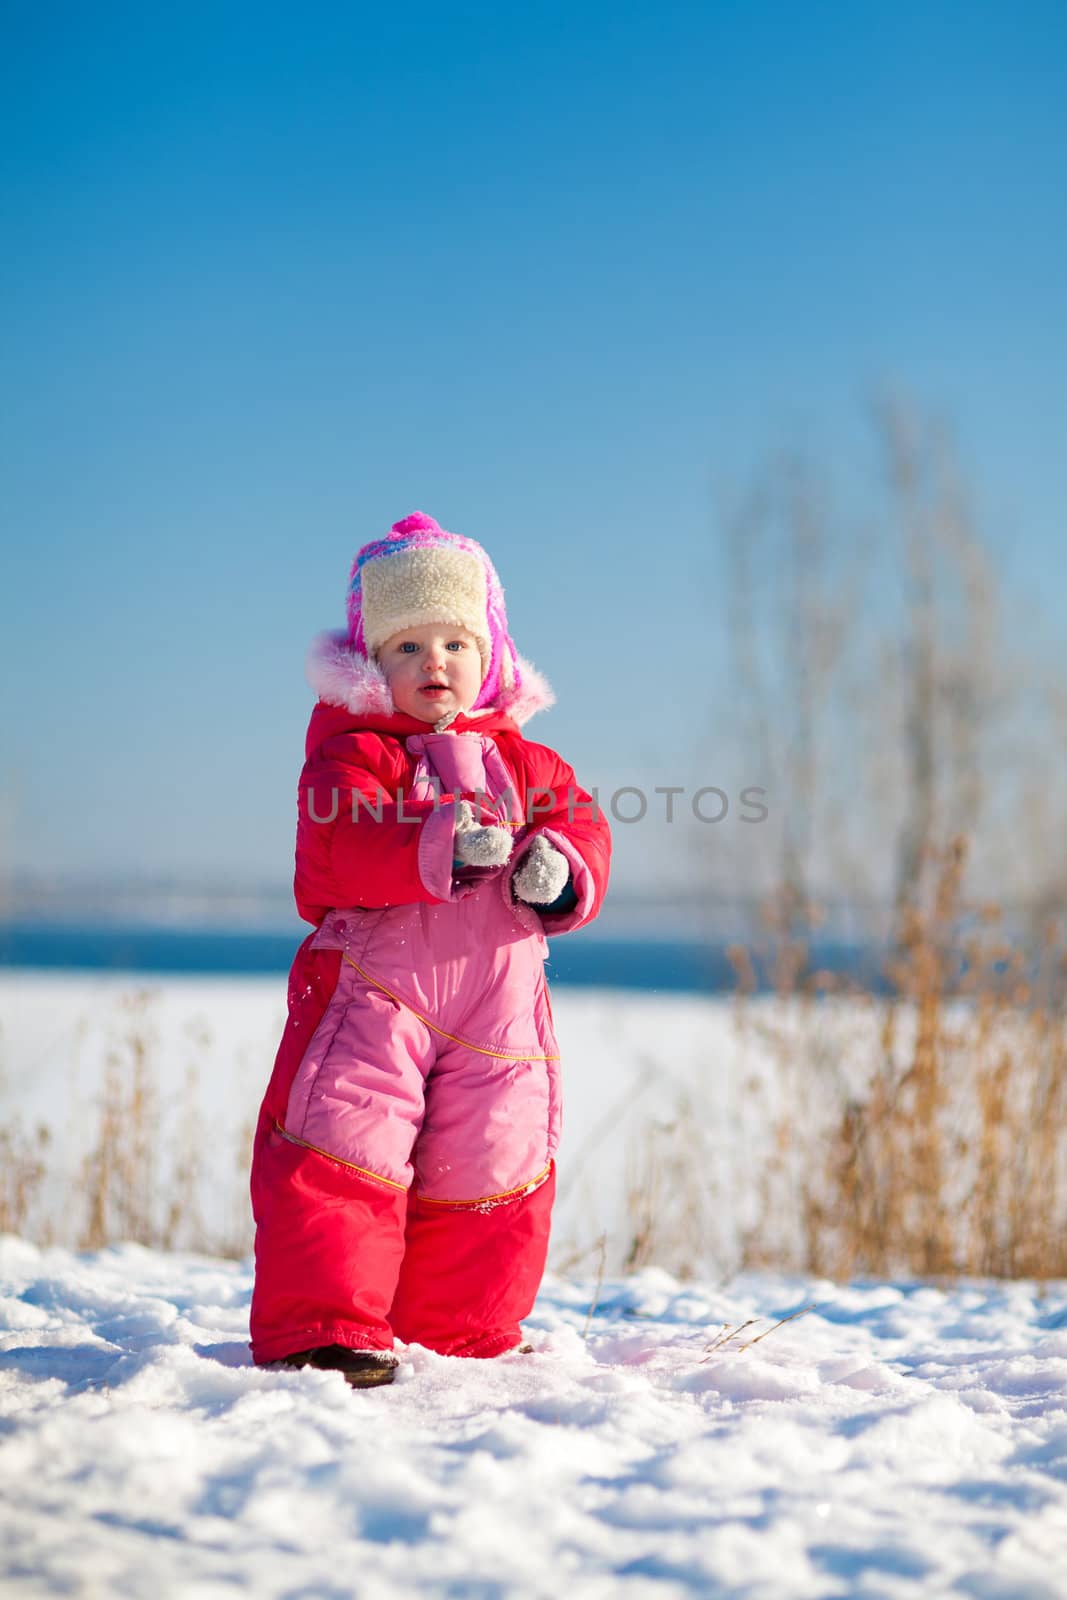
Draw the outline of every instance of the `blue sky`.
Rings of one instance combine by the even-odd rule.
[[[979,511],[1021,606],[1045,606],[1054,635],[1066,597],[1063,521],[1067,494],[1066,184],[1067,14],[1059,4],[755,4],[340,6],[8,7],[3,66],[3,544],[0,566],[5,688],[0,843],[9,867],[284,880],[290,874],[294,792],[309,701],[302,661],[311,634],[341,622],[346,568],[356,547],[416,506],[486,543],[504,579],[515,640],[555,683],[560,706],[528,731],[561,749],[587,781],[744,782],[716,765],[715,720],[729,700],[712,484],[739,479],[768,448],[798,436],[847,470],[862,458],[864,396],[886,378],[953,418]]]

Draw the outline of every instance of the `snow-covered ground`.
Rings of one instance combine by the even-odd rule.
[[[0,1246],[0,1591],[13,1597],[56,1595],[230,1600],[236,1594],[303,1600],[453,1597],[743,1596],[768,1600],[849,1595],[875,1600],[954,1595],[990,1600],[1038,1600],[1067,1595],[1067,1285],[1039,1294],[1026,1283],[941,1289],[887,1284],[849,1288],[767,1275],[742,1276],[723,1288],[679,1283],[657,1269],[600,1284],[549,1278],[527,1327],[535,1353],[475,1363],[409,1348],[394,1387],[353,1393],[336,1374],[253,1370],[246,1346],[250,1264],[122,1246],[89,1255],[39,1250],[9,1236]],[[816,1308],[744,1349],[745,1342],[811,1301]],[[708,1353],[721,1325],[764,1319]]]
[[[77,1255],[101,1184],[112,1226],[132,1216],[152,1237],[248,1252],[247,1141],[284,1020],[284,979],[187,979],[0,973],[0,1218],[56,1248],[0,1237],[0,1593],[221,1600],[238,1593],[289,1600],[633,1596],[860,1597],[864,1600],[953,1595],[999,1600],[1067,1598],[1067,1285],[979,1284],[949,1288],[887,1283],[851,1286],[735,1270],[745,1229],[790,1229],[789,1204],[766,1205],[760,1177],[781,1108],[796,1117],[832,1114],[849,1071],[871,1055],[872,1008],[826,1007],[801,1023],[772,1005],[558,988],[553,1001],[563,1057],[566,1108],[551,1274],[527,1327],[534,1353],[469,1363],[410,1349],[394,1387],[354,1394],[337,1375],[253,1370],[246,1347],[250,1262],[129,1245]],[[638,1239],[653,1267],[619,1276]],[[661,1269],[681,1258],[697,1275],[683,1284]]]

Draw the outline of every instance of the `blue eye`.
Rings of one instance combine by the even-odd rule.
[[[465,641],[451,641],[446,645],[446,649],[451,650],[459,651],[465,648]]]
[[[401,653],[411,653],[417,651],[418,647],[414,642],[405,642],[400,645],[399,649]]]

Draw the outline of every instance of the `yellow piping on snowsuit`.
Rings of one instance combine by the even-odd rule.
[[[475,1208],[481,1205],[497,1203],[536,1189],[549,1175],[552,1165],[551,1160],[546,1168],[533,1179],[508,1191],[472,1200],[440,1200],[416,1194],[416,1198],[420,1203],[456,1208]],[[275,1130],[285,1140],[319,1155],[363,1176],[404,1193],[408,1193],[407,1186],[350,1162],[296,1136],[275,1122]]]
[[[407,1193],[407,1186],[385,1177],[368,1169],[363,1168],[313,1144],[291,1133],[275,1120],[274,1127],[280,1136],[290,1142],[339,1164],[368,1178],[404,1193]]]
[[[534,1190],[547,1178],[551,1170],[552,1161],[532,1180],[508,1191],[475,1200],[456,1201],[435,1199],[421,1195],[415,1196],[420,1203],[455,1208],[476,1208],[481,1205],[498,1203]]]
[[[378,980],[371,976],[345,953],[343,960],[355,969],[365,981],[386,994],[397,1003],[409,1011],[423,1024],[439,1035],[476,1053],[499,1059],[525,1061],[559,1061],[559,1055],[534,1054],[527,1052],[510,1052],[479,1047],[464,1039],[450,1034],[441,1028]]]

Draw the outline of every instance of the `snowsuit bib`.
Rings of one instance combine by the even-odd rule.
[[[415,1190],[425,1199],[467,1204],[488,1204],[543,1180],[559,1143],[558,1055],[543,970],[548,945],[535,914],[511,899],[501,869],[471,869],[470,893],[448,905],[420,903],[372,910],[352,908],[330,912],[312,941],[312,949],[341,951],[339,981],[292,1082],[282,1125],[286,1133],[365,1172]],[[410,797],[413,802],[434,794],[436,777],[443,795],[480,794],[505,822],[521,822],[510,775],[491,741],[479,735],[442,733],[409,738],[406,749],[419,758]]]

